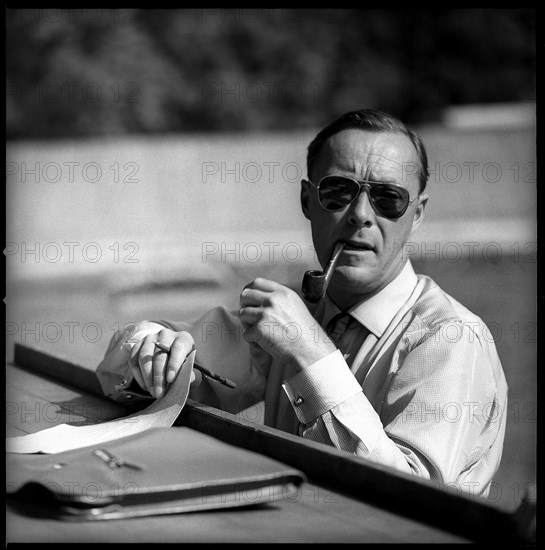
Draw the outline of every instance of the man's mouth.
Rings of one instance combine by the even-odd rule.
[[[364,243],[345,242],[345,245],[343,251],[373,251],[374,247],[369,244],[365,243]]]

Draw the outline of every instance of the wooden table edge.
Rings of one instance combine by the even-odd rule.
[[[228,443],[261,453],[303,471],[311,481],[345,493],[357,499],[405,517],[418,521],[476,542],[533,543],[535,534],[532,526],[536,505],[524,501],[514,513],[478,497],[459,492],[455,489],[397,471],[328,446],[299,437],[264,425],[252,423],[227,412],[189,399],[174,425],[183,425],[213,436]],[[37,347],[15,343],[13,363],[17,365],[100,397],[104,396],[94,370],[74,363],[68,359],[48,353]]]

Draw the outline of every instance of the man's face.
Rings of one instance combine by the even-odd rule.
[[[357,129],[346,129],[330,137],[323,145],[310,177],[315,186],[326,175],[342,175],[357,180],[397,183],[408,189],[412,202],[403,216],[397,219],[389,219],[374,211],[367,194],[362,190],[357,199],[340,211],[332,212],[324,210],[319,203],[316,189],[304,183],[301,196],[303,212],[311,222],[313,242],[320,264],[324,267],[329,260],[336,242],[343,241],[357,248],[362,245],[370,250],[345,248],[341,254],[327,292],[336,301],[346,302],[346,296],[358,297],[377,292],[394,279],[402,269],[405,262],[403,247],[416,227],[422,222],[427,195],[418,196],[419,184],[415,166],[419,166],[417,153],[409,138],[401,133],[373,132]]]

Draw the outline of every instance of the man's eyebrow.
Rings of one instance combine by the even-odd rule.
[[[376,177],[372,175],[366,180],[378,183],[387,183],[395,181],[395,178],[382,176]]]
[[[389,176],[384,174],[378,175],[370,170],[370,173],[366,180],[367,181],[378,183],[392,183],[396,182],[396,178],[391,176]]]
[[[365,181],[375,183],[392,183],[396,182],[396,178],[387,176],[386,175],[376,176],[376,177],[372,174],[367,177],[363,178],[356,177],[353,173],[347,172],[341,170],[339,171],[335,171],[328,173],[323,177],[333,176],[344,177],[355,180],[360,181]]]

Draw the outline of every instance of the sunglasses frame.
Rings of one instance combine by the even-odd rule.
[[[325,210],[330,212],[334,212],[342,210],[351,204],[361,195],[362,189],[367,193],[370,203],[374,211],[380,215],[389,219],[397,219],[403,216],[406,212],[410,204],[412,204],[418,197],[408,200],[407,203],[399,215],[393,217],[385,214],[375,205],[370,193],[372,187],[386,185],[400,189],[407,193],[409,198],[411,197],[407,188],[395,183],[374,182],[367,180],[358,180],[345,176],[328,175],[323,177],[316,186],[310,179],[302,181],[306,181],[316,190],[320,206]],[[331,177],[342,178],[356,183],[359,187],[358,192],[352,200],[344,206],[334,209],[326,208],[322,203],[319,190],[321,185],[324,180]]]

